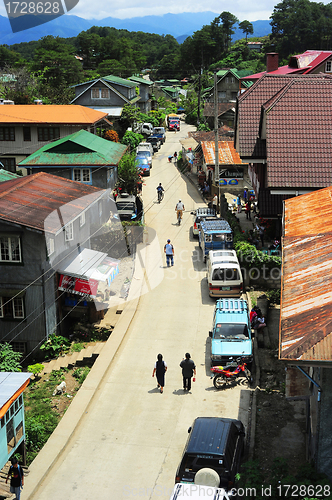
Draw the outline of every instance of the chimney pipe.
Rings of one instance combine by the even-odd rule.
[[[278,57],[279,57],[278,53],[268,53],[266,54],[267,58],[267,67],[266,69],[267,73],[274,71],[278,69]]]

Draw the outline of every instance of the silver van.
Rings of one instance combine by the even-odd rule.
[[[216,298],[221,297],[240,297],[243,292],[243,279],[239,262],[235,250],[211,250],[209,253],[209,258],[207,264],[207,278],[209,289],[209,295]]]

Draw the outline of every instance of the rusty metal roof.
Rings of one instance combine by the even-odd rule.
[[[311,193],[286,200],[284,206],[283,268],[281,286],[282,295],[280,321],[279,358],[284,360],[300,362],[332,362],[332,255],[331,250],[332,228],[332,186]]]
[[[0,220],[23,225],[30,228],[55,234],[69,222],[77,217],[90,205],[104,195],[105,191],[79,182],[68,180],[58,176],[41,172],[39,173],[0,183]]]
[[[232,142],[228,141],[218,141],[219,161],[219,165],[238,165],[242,164],[242,160],[241,160],[239,155],[236,151]],[[215,142],[209,141],[202,141],[201,144],[206,165],[215,165]]]

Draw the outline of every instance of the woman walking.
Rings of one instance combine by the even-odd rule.
[[[157,387],[160,388],[160,392],[163,393],[163,389],[165,384],[165,374],[167,370],[167,365],[165,361],[163,361],[163,357],[162,354],[158,354],[157,359],[153,372],[152,376],[153,378],[156,373],[157,383]]]

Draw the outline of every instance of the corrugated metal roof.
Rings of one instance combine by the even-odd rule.
[[[45,145],[22,161],[18,166],[23,166],[36,167],[52,165],[66,165],[70,166],[77,165],[87,165],[91,166],[110,165],[117,165],[128,147],[122,144],[109,141],[86,131],[81,130],[79,131],[60,139],[49,144]]]
[[[31,376],[31,373],[23,372],[0,372],[0,410],[7,402],[22,386]]]
[[[98,188],[45,173],[41,172],[30,176],[21,177],[17,179],[0,183],[0,219],[35,229],[55,234],[69,222],[80,215],[83,210],[93,203],[103,195],[105,191]]]
[[[91,125],[107,117],[107,113],[102,112],[83,106],[71,104],[69,105],[26,105],[0,106],[0,122],[14,124],[18,123],[29,124],[46,124],[50,125],[59,124],[74,124]]]
[[[107,75],[109,76],[105,76],[101,77],[101,80],[105,80],[116,84],[131,88],[136,87],[137,83],[112,75]]]
[[[285,201],[284,220],[282,289],[282,296],[280,312],[280,336],[279,357],[284,360],[297,361],[332,361],[332,256],[331,252],[332,226],[331,208],[332,204],[332,186],[324,189],[290,199]]]
[[[239,155],[236,151],[232,142],[230,141],[218,141],[218,147],[219,165],[238,165],[243,163]],[[208,165],[215,165],[215,143],[211,141],[201,141],[205,162]]]
[[[133,76],[132,76],[128,78],[128,79],[134,82],[136,82],[142,84],[149,85],[149,86],[153,85],[153,82],[147,79],[141,77]]]
[[[20,177],[20,176],[16,174],[3,169],[0,169],[0,182],[2,182]]]

